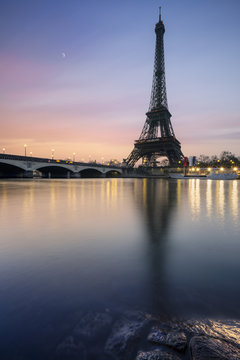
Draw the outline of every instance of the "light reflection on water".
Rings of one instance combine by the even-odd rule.
[[[239,201],[238,197],[239,195],[238,182],[236,181],[232,181],[234,182],[230,182],[229,187],[229,194],[228,194],[230,206],[232,216],[236,222],[239,221]]]
[[[210,219],[212,215],[212,180],[208,180],[207,182],[206,199],[206,200],[207,215]]]
[[[191,212],[193,219],[198,217],[200,214],[200,179],[190,179],[189,184],[189,199],[191,208]]]
[[[153,312],[191,316],[203,315],[239,317],[239,281],[238,276],[240,268],[238,256],[240,248],[239,237],[240,230],[239,219],[239,181],[218,181],[193,179],[185,180],[140,179],[80,179],[76,180],[52,180],[0,181],[0,280],[1,294],[0,303],[3,316],[0,325],[9,340],[14,341],[11,329],[14,327],[17,338],[22,331],[21,324],[26,323],[25,332],[20,337],[22,341],[33,332],[32,323],[44,326],[57,317],[58,322],[64,321],[64,314],[76,311],[87,306],[93,308],[100,303],[107,307],[133,307]]]

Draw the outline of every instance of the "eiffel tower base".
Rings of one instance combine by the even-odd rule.
[[[170,166],[173,166],[184,159],[181,149],[180,142],[176,138],[172,137],[166,138],[159,138],[148,140],[139,140],[135,142],[134,148],[128,158],[127,163],[129,167],[133,167],[140,158],[144,159],[144,164],[148,166],[152,166],[156,165],[156,159],[164,156],[168,158]]]

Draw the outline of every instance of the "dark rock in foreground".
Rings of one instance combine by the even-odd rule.
[[[88,312],[81,317],[81,318],[62,342],[58,345],[56,349],[56,353],[57,359],[70,360],[75,359],[79,359],[83,360],[88,358],[88,355],[94,352],[99,351],[99,343],[104,340],[111,328],[112,318],[110,314],[106,312]],[[94,349],[96,345],[97,349]]]
[[[92,312],[82,313],[76,316],[72,325],[57,346],[54,347],[55,351],[53,358],[57,360],[131,360],[178,360],[182,359],[187,360],[240,360],[240,321],[232,320],[188,320],[182,321],[175,319],[164,320],[155,316],[136,311],[119,312],[106,310],[101,312]]]
[[[161,350],[156,350],[152,351],[144,352],[139,352],[137,356],[136,360],[180,360],[180,359],[177,355],[165,352]]]
[[[180,351],[184,351],[187,345],[187,340],[186,336],[183,332],[179,332],[175,331],[166,333],[162,330],[158,328],[154,327],[151,331],[148,337],[148,341],[149,341],[156,344],[169,346],[176,350]]]
[[[147,321],[139,319],[135,320],[123,318],[116,322],[110,335],[106,343],[105,348],[105,352],[111,355],[117,359],[132,359],[132,354],[135,346],[140,338],[140,334],[142,329]]]
[[[232,345],[233,344],[228,343],[224,340],[203,336],[194,336],[190,342],[190,346],[193,360],[240,360],[240,351],[237,347]]]

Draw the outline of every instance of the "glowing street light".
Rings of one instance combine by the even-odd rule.
[[[30,155],[32,158],[32,154],[33,154],[31,150]]]
[[[54,155],[55,149],[53,149],[52,148],[51,153],[52,151],[51,156],[52,161],[54,159]]]
[[[7,149],[3,148],[2,150],[4,155],[5,154],[5,150]]]
[[[26,157],[26,154],[27,144],[24,144],[24,153]]]

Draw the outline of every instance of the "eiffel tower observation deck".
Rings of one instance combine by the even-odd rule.
[[[165,27],[161,18],[161,10],[160,8],[159,20],[155,27],[156,39],[155,57],[154,64],[153,80],[149,110],[146,114],[147,117],[139,139],[135,141],[134,148],[128,157],[125,161],[128,167],[132,167],[136,164],[138,160],[142,158],[143,164],[147,166],[152,166],[156,164],[156,159],[160,157],[167,157],[170,165],[173,165],[184,158],[181,148],[181,144],[176,138],[171,122],[171,113],[169,112],[167,98],[165,74],[164,49],[164,39]]]

